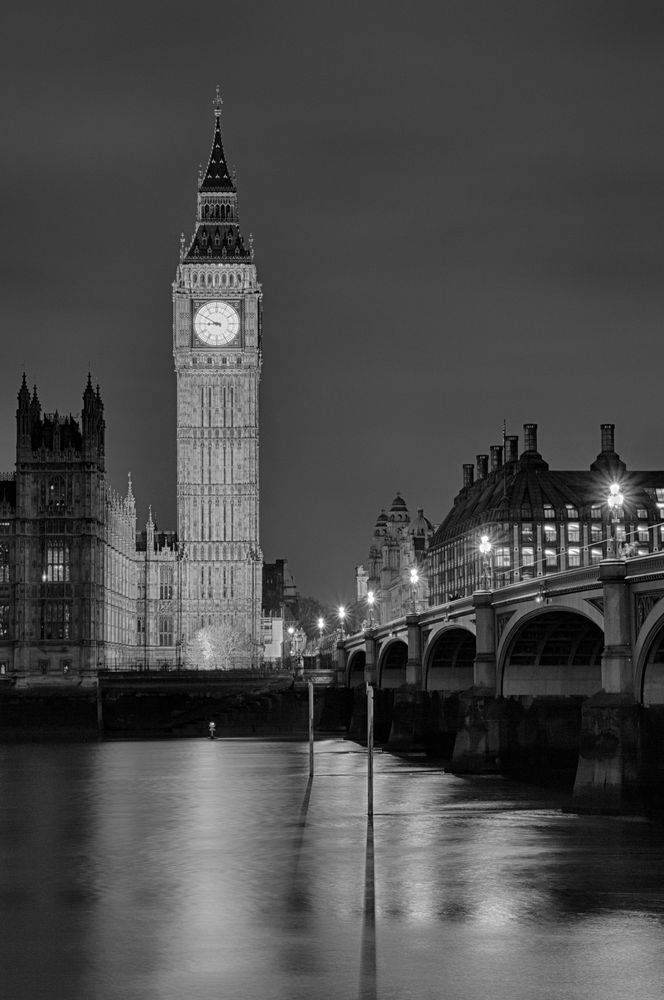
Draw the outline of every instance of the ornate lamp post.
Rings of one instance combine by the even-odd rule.
[[[410,569],[410,613],[416,613],[416,591],[419,580],[419,573],[416,567]]]
[[[613,483],[610,487],[609,493],[607,497],[607,503],[610,514],[610,529],[608,549],[607,554],[609,558],[618,558],[618,534],[617,527],[622,513],[622,509],[624,501],[624,496],[618,483]]]
[[[301,626],[295,627],[291,625],[287,628],[290,641],[290,652],[291,658],[295,663],[295,672],[297,677],[302,677],[304,668],[303,659],[303,651],[306,639],[306,635]]]
[[[491,590],[491,570],[490,557],[492,546],[487,535],[482,535],[480,541],[479,550],[482,558],[481,567],[481,581],[482,589],[487,590]]]
[[[343,639],[345,635],[345,626],[346,610],[344,606],[340,605],[338,609],[337,613],[339,620],[339,630],[341,639]]]

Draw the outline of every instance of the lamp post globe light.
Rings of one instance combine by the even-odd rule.
[[[375,594],[373,590],[368,590],[367,595],[367,603],[369,610],[369,627],[373,628],[375,623],[374,616]]]
[[[339,621],[339,629],[341,637],[343,638],[345,634],[345,626],[346,610],[344,605],[339,605],[337,613]]]
[[[607,505],[609,509],[610,517],[610,527],[609,542],[607,548],[607,554],[609,558],[618,558],[618,524],[622,513],[622,509],[624,501],[624,496],[618,483],[612,483],[607,498]]]
[[[490,557],[492,546],[487,534],[481,536],[479,548],[482,560],[481,565],[481,581],[482,589],[489,590],[491,585],[491,574]]]

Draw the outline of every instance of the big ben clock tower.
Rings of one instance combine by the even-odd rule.
[[[179,639],[187,648],[197,636],[219,637],[224,650],[215,652],[213,666],[245,665],[255,659],[260,633],[262,558],[259,542],[259,384],[261,364],[260,315],[261,290],[257,280],[251,237],[246,243],[239,225],[236,186],[226,164],[221,135],[221,100],[218,88],[214,104],[214,133],[208,165],[199,177],[195,231],[188,247],[183,236],[179,264],[173,288],[174,359],[177,384],[177,522],[180,547],[179,572]]]

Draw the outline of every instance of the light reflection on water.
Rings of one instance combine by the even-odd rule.
[[[652,823],[563,815],[556,797],[497,779],[463,779],[378,754],[375,761],[375,816],[373,828],[366,824],[366,760],[360,748],[337,740],[316,745],[316,775],[308,782],[308,747],[299,744],[201,740],[145,743],[0,747],[0,989],[6,1000],[168,1000],[222,998],[245,1000],[386,1000],[490,997],[494,1000],[660,998],[664,971],[664,851],[661,828]]]

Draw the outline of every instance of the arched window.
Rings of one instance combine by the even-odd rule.
[[[210,286],[211,286],[212,282],[212,274],[210,273],[208,273],[207,278],[207,285]]]
[[[213,277],[213,285],[216,286],[217,286],[218,282],[218,275],[215,273]]]
[[[196,285],[198,280],[198,275],[195,271],[192,275],[192,285]]]
[[[209,217],[209,213],[210,209],[209,210],[209,206],[207,203],[204,205],[203,212],[203,217],[207,219]]]
[[[54,476],[49,480],[47,492],[47,505],[50,510],[56,511],[60,511],[64,510],[66,501],[65,484],[63,477],[59,476]]]
[[[230,286],[234,286],[234,275],[232,274],[230,274],[229,279],[229,284]]]
[[[225,272],[222,275],[222,285],[224,285],[224,287],[227,283],[227,276]]]
[[[216,219],[221,217],[221,207],[222,206],[218,205],[215,208],[215,215]]]

